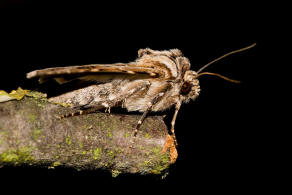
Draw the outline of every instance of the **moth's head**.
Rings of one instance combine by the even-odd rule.
[[[198,77],[198,75],[195,71],[189,70],[187,70],[184,75],[183,79],[183,83],[181,87],[180,94],[185,97],[185,101],[187,101],[187,102],[191,99],[193,100],[199,95],[200,89]]]
[[[216,73],[206,72],[199,73],[195,71],[189,70],[187,70],[184,75],[183,80],[183,82],[180,90],[180,94],[185,97],[185,101],[187,102],[191,99],[193,100],[197,97],[198,97],[200,91],[199,78],[200,76],[205,75],[210,75],[217,76],[225,80],[236,83],[239,83],[240,81],[230,79],[226,77]]]
[[[203,70],[212,64],[232,54],[238,53],[251,48],[255,46],[256,45],[255,43],[247,47],[232,51],[210,62],[202,67],[197,71],[187,70],[185,71],[183,79],[183,83],[181,87],[180,94],[185,97],[185,101],[189,101],[190,99],[194,99],[193,100],[199,95],[200,89],[199,82],[198,78],[203,75],[210,75],[217,76],[225,80],[236,83],[240,83],[240,81],[230,79],[226,77],[216,73],[208,72],[202,72]]]

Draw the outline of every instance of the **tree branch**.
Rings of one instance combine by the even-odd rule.
[[[111,171],[114,177],[120,173],[156,174],[160,174],[169,168],[170,163],[169,152],[161,153],[167,134],[167,128],[163,121],[161,116],[147,117],[140,129],[136,139],[132,139],[133,130],[140,116],[136,115],[97,113],[71,117],[57,120],[57,116],[74,111],[70,108],[50,103],[46,98],[30,93],[30,97],[26,96],[19,101],[15,100],[0,103],[0,166],[11,165],[15,166],[20,165],[28,165],[50,167],[62,166],[67,167],[72,167],[78,169],[105,169]]]

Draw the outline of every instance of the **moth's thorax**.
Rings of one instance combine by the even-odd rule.
[[[183,82],[181,90],[181,95],[185,97],[185,101],[187,102],[191,99],[193,100],[199,95],[200,89],[199,80],[197,79],[198,75],[195,71],[189,70],[187,70],[184,75]]]
[[[158,70],[161,65],[165,66],[164,70],[168,70],[164,75],[165,79],[170,79],[174,85],[171,91],[175,91],[180,94],[182,100],[187,102],[191,99],[195,99],[199,95],[200,89],[199,82],[197,78],[197,73],[190,70],[190,62],[187,58],[183,56],[181,51],[177,49],[166,51],[157,51],[148,48],[139,50],[137,62],[143,64],[150,62],[150,64],[155,62],[159,62],[160,66],[156,66]]]
[[[147,49],[142,49],[138,51],[138,56],[137,61],[136,59],[137,64],[144,66],[155,66],[155,69],[158,70],[160,69],[164,71],[164,75],[160,75],[163,77],[168,80],[169,79],[177,80],[178,79],[182,79],[182,75],[181,73],[190,68],[190,64],[188,59],[184,57],[183,56],[181,51],[177,49],[174,49],[166,51],[157,51],[146,48]]]

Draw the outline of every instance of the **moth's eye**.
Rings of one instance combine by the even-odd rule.
[[[188,95],[192,88],[192,84],[188,82],[184,82],[181,88],[180,94],[181,93],[183,95]]]
[[[151,51],[147,50],[145,50],[144,53],[146,55],[150,55],[151,53]]]

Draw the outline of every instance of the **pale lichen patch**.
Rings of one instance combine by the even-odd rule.
[[[100,156],[102,152],[102,149],[101,148],[97,148],[93,150],[93,159],[95,160],[99,159]]]
[[[39,136],[41,133],[42,129],[36,129],[32,131],[31,134],[32,138],[34,141],[38,141],[39,137]]]
[[[69,134],[65,139],[65,142],[68,143],[66,144],[70,146],[72,143],[71,136]]]
[[[112,177],[114,177],[114,178],[121,174],[121,171],[117,170],[112,170]]]
[[[9,94],[3,90],[0,90],[0,102],[4,102],[15,99],[17,100],[21,100],[29,91],[30,90],[24,90],[21,88],[19,86],[17,90],[12,90]]]
[[[57,161],[53,163],[53,167],[56,167],[61,165],[62,164],[58,161]]]

